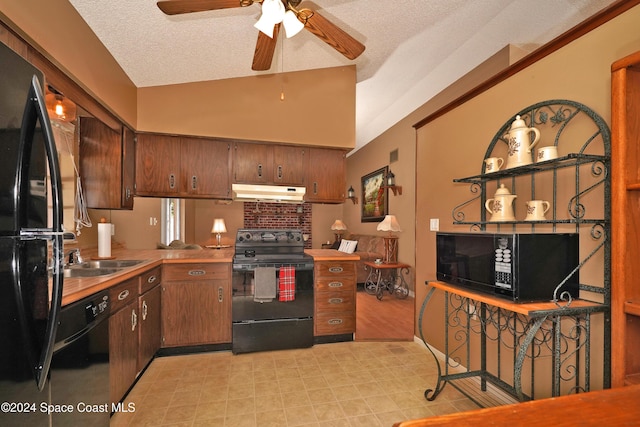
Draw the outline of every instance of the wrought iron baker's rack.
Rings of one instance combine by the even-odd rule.
[[[483,160],[481,174],[454,180],[454,183],[468,183],[473,197],[454,208],[452,214],[454,225],[468,225],[472,231],[521,232],[572,230],[591,240],[587,246],[574,272],[578,271],[596,258],[602,261],[600,283],[580,283],[580,300],[573,301],[570,295],[559,291],[568,277],[557,285],[555,294],[549,296],[550,304],[533,306],[502,303],[486,296],[426,282],[430,288],[419,312],[419,333],[424,342],[423,324],[426,308],[438,287],[445,292],[445,343],[443,368],[431,347],[427,345],[438,365],[438,377],[436,387],[425,391],[425,399],[434,400],[448,382],[481,406],[490,406],[456,381],[478,377],[481,391],[486,391],[488,382],[517,401],[588,391],[592,388],[591,358],[601,346],[592,346],[592,313],[601,316],[602,336],[595,339],[602,342],[602,353],[597,353],[597,359],[602,361],[602,388],[610,387],[610,312],[611,294],[610,271],[610,152],[611,138],[608,126],[598,114],[583,104],[567,100],[548,100],[530,106],[515,114],[499,129],[486,150],[485,159],[502,154],[508,155],[508,129],[518,114],[529,126],[539,128],[544,145],[554,145],[562,154],[558,158],[529,164],[487,173]],[[485,208],[488,186],[505,182],[513,194],[525,192],[534,200],[539,193],[535,188],[539,182],[550,190],[543,194],[552,202],[547,220],[489,222]],[[542,382],[536,372],[544,369],[552,370],[549,389],[537,385]],[[559,185],[566,187],[571,179],[574,184],[572,194],[564,199],[558,191]],[[548,355],[551,362],[537,371],[538,360]],[[479,358],[473,354],[474,336],[479,336]],[[466,208],[476,209],[476,218],[469,218]],[[496,355],[497,363],[488,363],[488,354]],[[509,369],[503,369],[503,358],[510,359]],[[567,200],[566,211],[559,209],[563,200]],[[529,374],[528,378],[523,377],[525,369]]]

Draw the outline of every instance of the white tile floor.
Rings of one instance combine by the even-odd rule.
[[[279,427],[302,426],[391,426],[398,421],[478,408],[452,387],[447,387],[433,403],[423,398],[424,389],[433,387],[436,382],[436,365],[430,353],[420,344],[413,342],[349,342],[317,345],[306,349],[233,355],[229,352],[220,352],[156,358],[125,400],[135,405],[135,412],[114,414],[111,426],[243,426],[252,427],[275,426]]]

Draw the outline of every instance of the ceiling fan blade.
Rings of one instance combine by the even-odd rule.
[[[258,37],[252,65],[252,70],[257,71],[265,71],[271,68],[273,57],[281,24],[275,24],[273,32],[273,39],[261,32],[258,32]]]
[[[305,28],[348,58],[352,60],[358,57],[365,50],[365,46],[352,37],[344,31],[315,11],[306,21]]]
[[[157,2],[157,6],[167,15],[172,15],[189,13],[221,9],[241,7],[251,5],[254,1],[240,0],[162,0]]]

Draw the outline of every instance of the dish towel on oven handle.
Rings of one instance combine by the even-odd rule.
[[[279,301],[291,301],[295,300],[295,267],[291,266],[287,266],[283,267],[280,267],[279,274]]]
[[[254,302],[264,303],[267,302],[271,302],[276,296],[276,271],[275,267],[256,267],[254,270]]]

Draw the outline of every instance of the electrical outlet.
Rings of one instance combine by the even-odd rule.
[[[437,218],[434,218],[430,219],[430,231],[439,231],[439,219]]]

